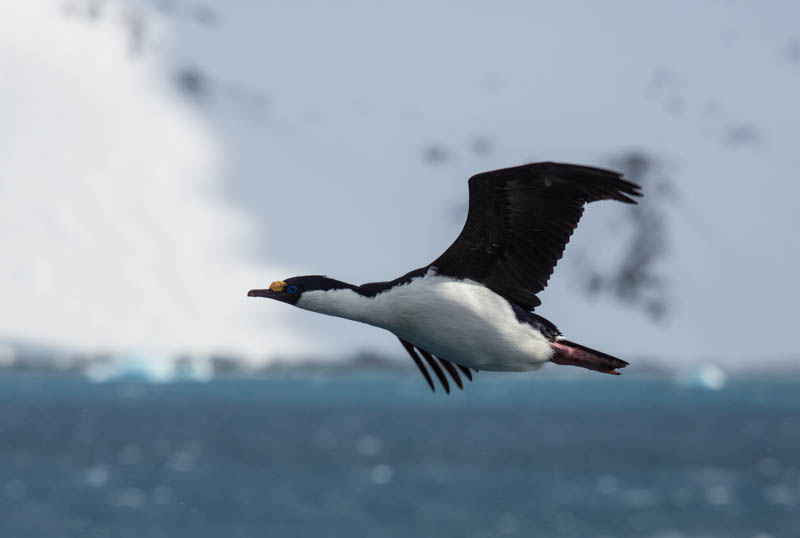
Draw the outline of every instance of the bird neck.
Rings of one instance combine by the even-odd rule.
[[[348,285],[348,287],[325,290],[314,290],[304,292],[297,303],[297,307],[315,312],[376,325],[374,318],[374,307],[372,299],[359,293],[356,286]]]

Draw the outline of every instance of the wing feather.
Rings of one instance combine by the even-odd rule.
[[[458,371],[459,369],[471,382],[473,378],[470,369],[459,364],[437,357],[418,347],[400,338],[398,338],[405,349],[411,357],[426,380],[432,391],[435,392],[435,385],[425,365],[426,361],[434,372],[445,390],[449,395],[450,387],[445,371],[447,372],[458,387],[463,390],[463,383]],[[420,357],[420,354],[425,359],[424,363]]]
[[[463,390],[463,384],[460,378],[458,371],[453,364],[449,361],[436,357],[444,368],[450,375],[450,376],[459,388],[459,389]]]
[[[471,382],[473,378],[470,369],[459,364],[455,364]]]
[[[424,364],[417,353],[413,345],[401,339],[399,339],[401,343],[413,360],[423,375],[431,389],[435,394],[435,386],[429,373],[426,368]]]
[[[436,358],[426,351],[419,348],[416,348],[423,357],[434,372],[448,395],[450,392],[450,388],[448,380],[443,371]]]
[[[545,288],[551,275],[582,215],[586,203],[607,199],[628,203],[636,203],[632,197],[641,195],[639,186],[623,179],[618,172],[583,166],[545,162],[531,164],[478,174],[469,179],[470,200],[467,221],[455,242],[431,264],[441,274],[478,281],[524,308],[531,310],[541,303],[535,295]]]

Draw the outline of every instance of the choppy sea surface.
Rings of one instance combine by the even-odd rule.
[[[796,381],[734,381],[718,392],[679,386],[668,380],[590,374],[573,379],[480,373],[462,394],[430,394],[420,376],[408,374],[297,376],[159,384],[139,382],[92,383],[77,375],[0,375],[0,537],[24,537],[372,537],[726,537],[800,537],[800,392]]]

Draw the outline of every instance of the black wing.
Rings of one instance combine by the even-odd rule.
[[[423,361],[420,357],[421,355],[436,375],[448,395],[450,391],[450,385],[445,372],[446,371],[459,388],[463,390],[463,384],[458,372],[460,370],[471,382],[472,378],[472,374],[469,368],[451,362],[434,356],[426,351],[419,348],[400,338],[400,342],[409,354],[425,378],[432,391],[435,392],[435,385]]]
[[[469,179],[469,210],[465,226],[453,244],[432,264],[442,274],[481,282],[497,293],[529,310],[542,303],[535,295],[544,289],[553,270],[582,215],[584,204],[597,200],[612,199],[627,203],[637,203],[629,196],[640,196],[640,186],[622,179],[621,173],[583,166],[542,162],[477,174]]]

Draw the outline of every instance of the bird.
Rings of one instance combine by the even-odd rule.
[[[462,376],[470,382],[477,371],[535,371],[547,363],[575,366],[617,376],[628,365],[626,361],[566,339],[556,325],[533,311],[542,303],[537,296],[544,289],[588,203],[605,199],[636,205],[634,197],[642,195],[640,186],[623,178],[620,172],[580,165],[549,162],[538,162],[480,173],[470,177],[468,215],[462,231],[445,252],[429,264],[389,281],[356,285],[319,275],[298,276],[272,282],[267,289],[251,289],[247,296],[268,298],[310,311],[343,318],[382,328],[394,334],[420,371],[432,391],[437,390],[428,368],[434,373],[445,392],[450,394],[450,381],[463,390]]]

